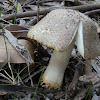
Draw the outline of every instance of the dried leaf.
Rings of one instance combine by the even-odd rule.
[[[6,36],[9,41],[12,45],[19,53],[25,60],[28,65],[32,65],[34,63],[33,59],[32,59],[30,54],[27,48],[24,46],[18,43],[18,42],[17,38],[14,37],[11,33],[11,32],[5,29],[5,33],[4,36]]]
[[[7,45],[8,54],[8,58],[11,63],[25,63],[25,59],[24,61],[23,57],[21,57],[21,56],[9,42],[8,39],[5,38]],[[6,49],[5,45],[4,38],[3,36],[0,36],[0,62],[5,62],[6,64],[7,60],[7,56]],[[27,48],[29,51],[33,59],[33,54],[34,56],[33,52],[34,54],[34,48],[31,42],[27,41],[29,40],[20,39],[19,41],[18,39],[18,43],[22,44],[23,46],[27,47]]]
[[[14,2],[9,0],[5,0],[5,3],[4,1],[2,7],[6,10],[8,11],[13,9],[14,7]],[[2,0],[2,1],[3,1],[4,0]]]
[[[12,33],[12,34],[18,38],[19,37],[27,37],[28,28],[23,27],[18,25],[9,25],[4,28],[6,29]]]

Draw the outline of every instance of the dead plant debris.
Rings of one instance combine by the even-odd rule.
[[[0,100],[99,100],[100,98],[100,57],[96,57],[95,59],[89,60],[89,62],[84,60],[78,52],[76,47],[75,45],[67,68],[65,72],[63,83],[61,88],[57,90],[51,90],[41,86],[38,82],[39,82],[40,76],[42,71],[48,64],[53,51],[53,49],[50,49],[43,45],[39,43],[28,38],[27,37],[27,33],[30,28],[34,25],[38,23],[47,13],[55,9],[61,8],[64,9],[74,9],[79,11],[83,13],[91,18],[100,25],[100,1],[98,0],[0,0]],[[25,45],[23,46],[19,46],[20,44]],[[14,49],[13,44],[16,45]],[[10,39],[8,33],[10,33]],[[6,34],[6,37],[4,37],[4,34]],[[98,30],[99,30],[100,29],[98,26]],[[100,32],[98,31],[98,35]],[[31,64],[30,66],[28,65]]]

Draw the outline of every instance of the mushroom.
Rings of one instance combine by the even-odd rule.
[[[45,83],[45,85],[47,88],[56,89],[60,88],[61,84],[62,85],[64,73],[71,55],[72,49],[73,49],[76,38],[77,38],[77,44],[79,52],[84,56],[85,53],[86,48],[87,48],[88,51],[89,47],[90,47],[89,44],[87,45],[87,42],[89,43],[92,42],[93,44],[92,40],[88,40],[89,38],[90,37],[96,41],[96,26],[94,22],[89,18],[83,14],[75,10],[67,9],[56,9],[47,14],[44,18],[33,27],[29,30],[28,35],[29,38],[34,39],[43,44],[49,47],[54,49],[53,53],[50,60],[49,64],[47,67],[47,68],[42,77],[42,83]],[[88,47],[84,48],[84,42],[86,47],[86,44]],[[86,43],[84,40],[84,39],[87,39]],[[90,33],[90,31],[91,32],[91,36]],[[88,52],[86,52],[86,53],[90,53]],[[95,34],[95,38],[94,36]],[[92,30],[92,33],[91,31]],[[84,34],[86,35],[83,35]]]

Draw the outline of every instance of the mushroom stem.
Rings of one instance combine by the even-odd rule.
[[[50,88],[55,89],[61,88],[60,87],[62,84],[64,73],[69,61],[73,47],[74,47],[74,42],[76,41],[72,41],[72,43],[68,46],[67,51],[61,52],[57,52],[55,49],[52,55],[48,66],[42,77],[42,84],[45,83],[46,87],[52,89]]]

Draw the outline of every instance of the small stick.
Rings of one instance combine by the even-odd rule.
[[[83,64],[79,62],[76,66],[77,66],[75,70],[75,73],[72,81],[68,87],[68,91],[71,93],[68,95],[73,96],[75,92],[76,90],[77,92],[77,86],[78,80],[80,76],[82,73],[82,66]]]
[[[41,0],[43,1],[39,1],[39,4],[50,2],[63,2],[63,1],[67,2],[71,1],[69,2],[75,2],[75,0]],[[89,4],[82,1],[78,0],[77,4],[78,3],[80,5]],[[34,3],[35,5],[35,2]]]
[[[100,14],[100,9],[95,9],[97,10],[88,11],[84,13],[84,14],[89,16],[97,14]]]
[[[36,2],[37,6],[37,23],[39,20],[39,14],[40,10],[39,6],[39,2],[38,1]]]
[[[92,69],[91,60],[86,60],[85,73],[87,75],[91,74],[92,73]],[[87,67],[87,65],[88,65],[88,66]]]

